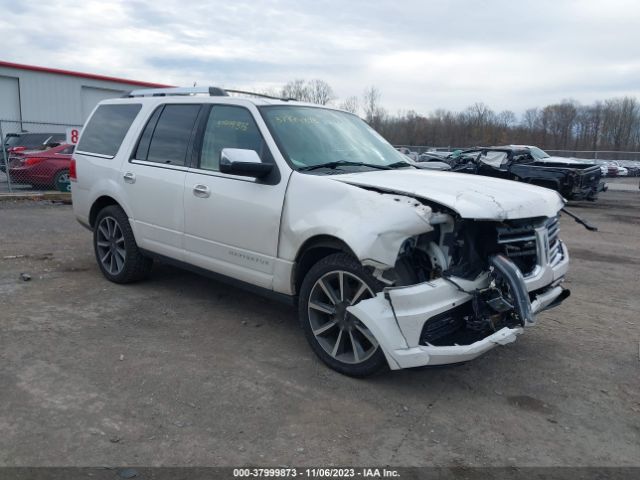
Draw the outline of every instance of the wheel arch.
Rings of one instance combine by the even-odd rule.
[[[112,197],[108,195],[102,195],[95,200],[92,205],[90,209],[89,216],[89,224],[91,228],[94,228],[96,219],[100,211],[106,207],[111,205],[115,205],[123,209],[128,217],[129,215],[126,210],[117,200]]]
[[[357,258],[352,249],[342,240],[336,237],[329,235],[317,235],[306,240],[300,248],[295,259],[292,280],[292,290],[294,295],[298,295],[303,280],[308,271],[320,260],[332,254],[342,252]]]

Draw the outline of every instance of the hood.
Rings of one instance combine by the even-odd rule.
[[[567,164],[577,164],[581,165],[590,164],[594,164],[593,160],[586,159],[582,159],[570,157],[565,157],[551,156],[538,161],[543,162],[564,163]]]
[[[406,169],[387,171],[376,171],[338,175],[334,175],[326,178],[361,187],[408,195],[437,203],[450,208],[458,213],[463,218],[483,220],[500,220],[539,217],[551,217],[556,215],[563,206],[563,201],[560,195],[552,190],[512,181],[461,173]]]

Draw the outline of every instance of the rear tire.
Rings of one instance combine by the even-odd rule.
[[[69,185],[70,181],[69,170],[65,169],[60,171],[55,174],[53,181],[53,188],[60,191],[71,191],[69,190],[62,190],[61,186],[64,184]]]
[[[377,280],[352,256],[344,253],[337,253],[325,257],[313,266],[306,275],[301,286],[299,300],[299,318],[307,340],[318,357],[331,368],[347,376],[360,377],[372,375],[387,366],[386,358],[382,349],[373,335],[362,322],[344,310],[349,306],[371,297],[384,288],[382,284]]]
[[[141,253],[137,245],[127,215],[118,205],[111,205],[104,208],[98,213],[95,224],[93,239],[95,256],[99,267],[105,277],[112,282],[122,284],[138,281],[147,277],[150,273],[153,261]]]

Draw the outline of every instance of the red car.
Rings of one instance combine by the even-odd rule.
[[[11,182],[17,184],[30,184],[35,187],[53,187],[59,190],[68,191],[69,181],[69,168],[75,145],[63,144],[43,151],[23,151],[18,153],[14,153],[9,159],[9,174]]]

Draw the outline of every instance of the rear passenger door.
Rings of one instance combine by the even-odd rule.
[[[251,112],[246,107],[231,105],[208,105],[198,137],[198,147],[194,156],[194,164],[186,174],[184,197],[185,219],[185,248],[188,261],[197,266],[266,288],[272,288],[274,261],[277,253],[280,219],[286,186],[286,178],[282,178],[275,163],[271,175],[261,180],[254,178],[224,174],[219,171],[220,153],[224,148],[254,149],[265,163],[274,163],[273,157]]]
[[[202,107],[198,104],[166,104],[159,107],[153,112],[141,134],[131,159],[123,165],[122,178],[128,198],[136,234],[140,247],[179,260],[184,260],[183,234],[184,228],[183,192],[188,160],[192,152],[192,144],[198,117]]]

